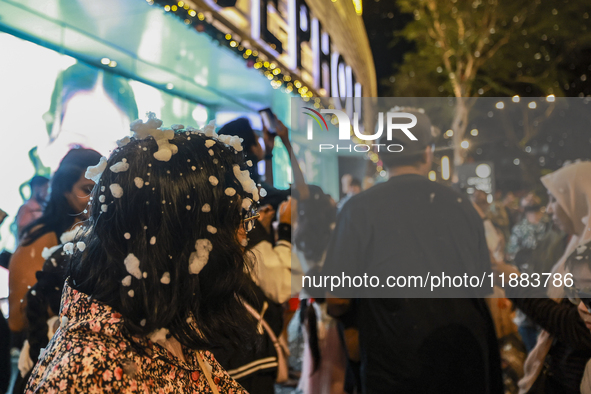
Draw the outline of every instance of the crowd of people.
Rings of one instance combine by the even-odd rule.
[[[469,194],[427,179],[433,164],[434,129],[425,113],[416,111],[418,141],[394,141],[404,147],[403,152],[379,152],[389,180],[363,189],[364,183],[349,174],[342,176],[342,195],[338,202],[318,186],[307,184],[291,146],[288,128],[276,119],[276,136],[263,129],[261,141],[247,119],[237,119],[216,130],[212,123],[200,130],[178,124],[166,129],[154,115],[131,123],[132,136],[120,140],[108,159],[91,149],[71,149],[50,179],[37,176],[30,181],[31,197],[17,213],[18,246],[9,260],[9,314],[7,324],[1,316],[0,392],[7,390],[8,348],[18,347],[20,354],[13,393],[106,392],[181,392],[274,394],[279,384],[304,394],[407,393],[591,393],[591,288],[591,162],[575,162],[541,178],[545,191],[508,192],[492,199],[481,189]],[[353,297],[341,288],[328,293],[302,284],[301,276],[367,272],[386,277],[394,267],[454,267],[469,274],[483,269],[498,274],[573,273],[573,286],[485,288],[457,298]],[[289,152],[293,171],[292,190],[278,190],[273,185],[272,157],[276,137]],[[258,172],[260,161],[265,162],[265,177]]]

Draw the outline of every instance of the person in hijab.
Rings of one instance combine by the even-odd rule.
[[[545,287],[517,287],[505,286],[507,296],[536,323],[543,328],[536,345],[527,358],[524,368],[525,375],[519,383],[520,394],[526,393],[567,394],[580,392],[580,387],[586,363],[591,357],[591,334],[577,311],[577,306],[570,303],[568,297],[578,304],[577,299],[583,298],[582,289],[591,285],[591,271],[588,266],[591,258],[591,227],[588,220],[591,212],[591,162],[579,162],[562,168],[541,178],[542,182],[548,191],[549,197],[547,212],[552,215],[553,222],[571,237],[564,254],[552,269],[552,280],[548,281],[547,293]],[[520,274],[516,268],[504,263],[495,263],[495,270],[499,273],[504,273],[506,279],[511,274]],[[566,274],[572,274],[573,283],[568,283]],[[557,275],[561,277],[562,281],[556,281]]]

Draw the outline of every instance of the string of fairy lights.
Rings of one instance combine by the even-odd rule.
[[[186,25],[191,27],[199,33],[204,33],[209,35],[213,40],[237,54],[245,59],[247,66],[259,70],[270,82],[271,86],[275,89],[280,89],[286,93],[299,94],[304,101],[308,101],[314,97],[315,93],[313,89],[287,71],[281,69],[272,59],[268,59],[266,55],[251,47],[249,43],[241,42],[239,36],[228,33],[225,34],[216,28],[213,24],[208,22],[206,15],[207,11],[194,10],[191,6],[182,1],[174,2],[163,0],[146,0],[148,4],[162,7],[165,12],[169,12],[183,21]],[[320,98],[314,99],[314,104],[318,109],[320,106]]]
[[[334,105],[330,104],[327,106],[323,105],[320,97],[314,97],[316,92],[295,76],[288,72],[283,70],[272,60],[246,42],[242,42],[239,37],[230,33],[223,33],[212,24],[207,16],[208,11],[201,11],[194,9],[183,1],[145,0],[148,4],[161,7],[164,11],[172,14],[199,33],[204,33],[208,35],[215,41],[243,58],[247,66],[259,70],[269,81],[272,87],[286,93],[299,94],[303,100],[307,102],[313,99],[313,106],[318,109],[324,108],[335,109]],[[368,159],[378,166],[378,172],[382,170],[377,153],[368,151]],[[351,128],[351,138],[356,143],[363,143],[356,135]],[[332,116],[329,121],[334,125],[338,124],[337,116]]]

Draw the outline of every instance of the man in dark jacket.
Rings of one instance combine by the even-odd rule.
[[[340,211],[321,275],[348,276],[378,276],[382,285],[377,287],[341,288],[332,290],[336,297],[355,298],[361,360],[361,378],[362,392],[368,394],[405,393],[464,393],[499,394],[503,392],[500,359],[493,321],[483,298],[486,292],[479,289],[468,289],[462,294],[449,289],[440,289],[439,298],[417,298],[430,294],[409,286],[385,287],[387,277],[424,274],[473,275],[491,270],[482,221],[468,199],[445,186],[429,180],[426,176],[432,167],[432,144],[434,140],[430,119],[419,111],[410,111],[419,121],[411,130],[418,141],[380,139],[381,145],[400,144],[404,151],[397,153],[380,150],[380,157],[389,172],[390,179],[351,198]],[[337,315],[347,301],[341,301],[340,308],[333,307],[339,302],[333,300],[332,312]]]

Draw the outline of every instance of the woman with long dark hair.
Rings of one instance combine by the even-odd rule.
[[[134,137],[95,168],[90,168],[86,175],[97,180],[90,211],[90,232],[63,247],[74,255],[67,271],[60,311],[60,328],[42,353],[29,381],[27,389],[37,393],[58,391],[77,392],[184,392],[243,393],[243,389],[221,368],[209,350],[218,346],[241,346],[253,336],[256,324],[236,294],[247,287],[250,267],[244,256],[246,233],[257,216],[253,206],[258,199],[256,185],[248,175],[238,139],[216,134],[209,125],[203,133],[193,129],[180,130],[160,129],[162,122],[151,115],[147,123],[133,122]]]
[[[45,206],[41,217],[25,227],[19,245],[11,259],[9,267],[9,301],[10,313],[8,321],[10,328],[13,332],[21,332],[26,326],[24,297],[29,287],[33,286],[36,282],[35,273],[41,269],[45,260],[42,256],[45,248],[51,248],[59,244],[59,236],[87,218],[86,213],[91,191],[94,186],[94,182],[83,177],[87,167],[97,164],[101,156],[97,151],[86,149],[72,149],[62,160],[51,181],[50,197]]]

